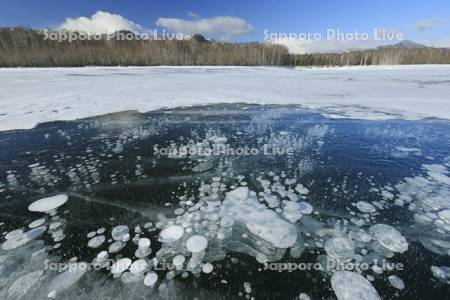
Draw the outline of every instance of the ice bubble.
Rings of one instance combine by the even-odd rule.
[[[151,254],[152,250],[150,247],[151,243],[151,241],[147,238],[140,238],[138,241],[138,248],[135,252],[135,256],[138,258],[142,258],[146,257]]]
[[[49,292],[47,296],[47,297],[51,299],[55,299],[57,295],[56,291],[54,290],[50,292]]]
[[[92,238],[96,236],[97,232],[96,234],[96,231],[91,231],[93,232],[89,232],[87,235],[88,238]]]
[[[31,204],[28,208],[29,211],[38,212],[45,212],[47,213],[61,206],[67,202],[68,198],[69,197],[65,194],[61,194],[55,196],[43,198],[36,201]]]
[[[158,279],[158,275],[154,272],[148,272],[144,279],[144,285],[149,286],[154,286],[156,283]]]
[[[5,238],[6,240],[13,239],[17,238],[18,237],[24,233],[23,229],[17,229],[12,231],[7,234],[6,234]]]
[[[173,258],[173,265],[177,267],[177,268],[181,268],[183,265],[185,261],[185,257],[182,255],[178,255]]]
[[[440,267],[436,266],[432,266],[431,269],[432,275],[441,280],[448,281],[446,282],[450,283],[450,267],[442,266]]]
[[[93,248],[97,248],[99,247],[105,242],[106,238],[104,235],[100,235],[91,239],[88,243],[88,247]]]
[[[79,262],[81,263],[76,263],[69,265],[68,270],[62,273],[57,276],[50,282],[49,287],[49,293],[57,294],[69,288],[79,281],[87,271],[89,267],[87,263],[83,262]]]
[[[228,216],[224,216],[221,220],[220,222],[220,226],[225,228],[230,227],[234,225],[234,220],[233,218]]]
[[[139,259],[132,263],[130,267],[130,272],[135,275],[139,275],[144,273],[149,270],[150,270],[150,266],[149,265],[145,259]]]
[[[196,253],[201,252],[205,250],[208,244],[208,240],[203,236],[199,235],[194,235],[187,240],[186,245],[187,250],[193,253]]]
[[[439,219],[440,219],[447,223],[450,223],[450,209],[446,209],[444,210],[443,210],[439,212],[438,213]]]
[[[39,270],[41,271],[36,271],[28,273],[19,278],[12,284],[8,290],[8,296],[15,299],[18,299],[26,295],[29,291],[31,287],[38,283],[40,279],[44,272],[43,270]]]
[[[203,273],[208,274],[212,272],[214,268],[212,264],[208,262],[209,263],[205,263],[202,268]]]
[[[46,231],[46,227],[45,226],[41,226],[30,230],[31,231],[18,233],[18,231],[15,231],[15,233],[9,236],[7,240],[2,244],[2,249],[7,251],[10,250],[15,249],[24,245],[30,241],[39,237]]]
[[[402,290],[405,288],[405,285],[402,279],[394,275],[390,275],[388,278],[388,280],[393,287],[397,289]]]
[[[183,236],[184,232],[184,231],[183,227],[176,225],[172,225],[162,230],[159,235],[159,241],[163,243],[172,243],[178,240]]]
[[[370,203],[365,201],[360,201],[356,203],[356,205],[357,209],[363,213],[367,213],[369,214],[374,213],[376,212],[376,208]]]
[[[308,295],[304,293],[300,293],[299,297],[297,298],[300,300],[311,300],[311,297]]]
[[[379,244],[391,251],[395,252],[402,253],[408,250],[408,244],[407,240],[403,237],[401,233],[393,227],[389,225],[383,224],[377,224],[371,227],[370,226],[370,231]]]
[[[143,276],[139,274],[134,274],[130,272],[124,272],[121,277],[121,281],[126,284],[133,283],[137,282],[141,280]]]
[[[307,195],[309,193],[309,189],[305,187],[301,184],[300,183],[296,185],[295,192],[296,190],[299,194],[303,195]]]
[[[150,247],[151,243],[150,239],[146,238],[140,238],[138,242],[138,247],[141,248],[146,248]]]
[[[355,255],[353,242],[347,238],[343,237],[335,237],[326,241],[324,247],[327,254],[330,258],[335,259],[339,261],[347,261],[352,259]]]
[[[376,290],[369,281],[360,274],[348,271],[337,271],[331,278],[331,284],[334,291],[338,299],[339,300],[354,300],[358,299],[371,300],[380,300],[381,298]]]
[[[30,228],[34,228],[38,227],[42,225],[46,222],[46,220],[42,218],[43,219],[38,219],[32,222],[28,225],[29,227]]]
[[[100,261],[105,261],[108,257],[109,256],[107,251],[102,251],[99,253],[98,254],[96,258],[97,258],[97,261],[102,262]]]
[[[228,193],[226,198],[224,204],[229,214],[234,214],[234,218],[245,225],[250,232],[260,238],[268,242],[275,247],[280,248],[288,248],[294,244],[297,238],[297,228],[291,223],[286,221],[275,212],[272,210],[268,209],[263,205],[253,196],[249,193],[248,188],[240,187]]]
[[[125,236],[129,235],[129,228],[125,225],[120,225],[112,229],[112,238],[116,241],[123,241]]]
[[[115,262],[111,268],[111,273],[114,274],[120,274],[124,272],[131,266],[132,262],[132,260],[128,258],[122,258]]]
[[[249,282],[244,282],[244,289],[245,293],[250,294],[251,292],[251,286]]]
[[[45,226],[39,226],[41,227],[34,228],[26,232],[25,233],[30,240],[36,239],[40,237],[43,233],[44,234],[47,229],[47,227]]]
[[[299,209],[301,213],[307,215],[312,213],[313,211],[313,206],[310,204],[306,202],[299,202]]]
[[[109,246],[108,252],[111,253],[116,253],[122,249],[125,245],[125,243],[118,241],[117,241],[113,243]]]

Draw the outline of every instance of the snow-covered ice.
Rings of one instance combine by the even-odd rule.
[[[267,104],[297,104],[307,108],[316,109],[331,117],[349,117],[365,119],[384,119],[399,118],[416,119],[431,117],[450,119],[450,102],[448,82],[446,78],[450,75],[450,66],[442,65],[423,65],[421,66],[378,66],[368,67],[293,69],[285,68],[245,67],[116,67],[0,69],[0,130],[33,128],[37,123],[59,120],[70,120],[126,110],[136,110],[145,112],[161,108],[204,104],[241,102]]]

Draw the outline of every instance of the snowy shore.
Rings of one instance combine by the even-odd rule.
[[[166,107],[239,102],[266,104],[296,104],[308,109],[316,110],[331,118],[350,118],[380,120],[397,118],[406,119],[421,119],[431,117],[450,119],[450,65],[425,65],[421,66],[391,66],[297,69],[254,67],[108,67],[62,68],[0,69],[0,131],[31,128],[39,123],[58,120],[70,120],[126,110],[135,110],[145,112]]]

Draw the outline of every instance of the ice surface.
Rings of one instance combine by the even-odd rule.
[[[334,291],[336,295],[339,300],[354,300],[358,299],[371,300],[380,300],[381,298],[378,293],[369,281],[361,275],[357,273],[348,271],[337,271],[331,278],[331,284]]]
[[[445,65],[424,65],[420,66],[375,66],[371,67],[294,69],[284,68],[240,67],[109,67],[26,69],[0,69],[0,130],[5,130],[34,127],[37,123],[59,120],[70,120],[108,113],[133,109],[144,112],[166,107],[172,107],[213,103],[245,102],[267,104],[298,104],[308,108],[320,110],[329,117],[346,117],[366,119],[385,119],[400,118],[415,119],[429,117],[449,118],[450,114],[448,87],[445,83],[445,77],[450,75],[450,67]],[[75,77],[69,74],[81,75]],[[131,75],[124,76],[124,72]]]
[[[61,206],[68,201],[68,196],[64,194],[60,194],[55,196],[43,198],[36,201],[31,204],[28,208],[30,211],[39,212],[49,212]]]

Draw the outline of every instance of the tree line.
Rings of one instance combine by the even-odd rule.
[[[333,66],[361,65],[402,64],[450,64],[450,50],[438,48],[412,49],[395,49],[391,48],[341,53],[317,54],[290,54],[285,46],[269,43],[231,43],[216,41],[208,41],[198,36],[188,40],[119,40],[102,38],[98,40],[91,40],[57,41],[45,38],[44,32],[22,27],[0,28],[0,67],[68,67],[91,66],[146,66],[169,65],[177,66],[186,65],[223,65],[252,66]]]

